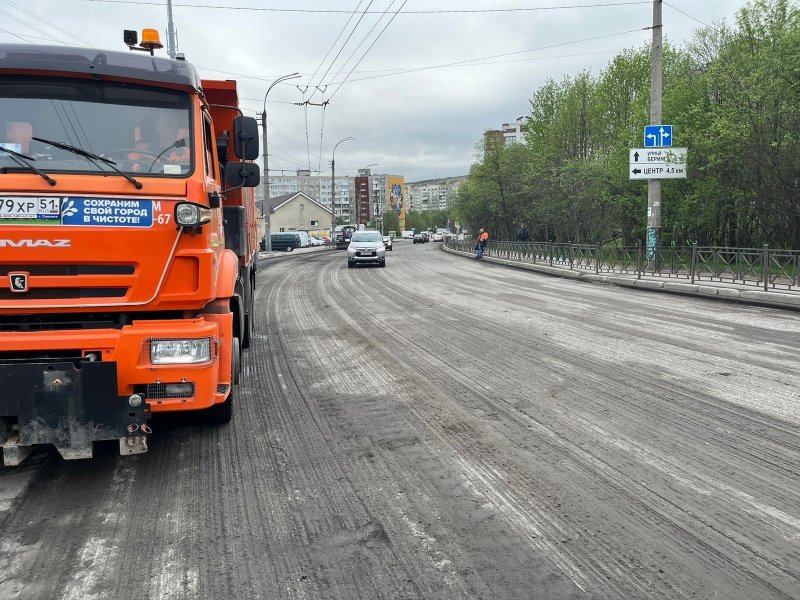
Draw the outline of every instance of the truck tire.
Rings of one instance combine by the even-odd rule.
[[[251,277],[250,292],[247,302],[247,309],[245,313],[245,325],[241,347],[245,349],[249,348],[254,331],[254,308],[255,280],[255,275]]]
[[[222,424],[230,422],[232,417],[233,401],[233,391],[232,389],[227,399],[222,403],[216,404],[205,411],[204,422],[208,424]]]
[[[232,372],[231,376],[232,382],[232,386],[227,399],[222,403],[216,404],[204,411],[202,421],[208,424],[221,424],[228,423],[232,417],[234,391],[239,382],[239,378],[241,367],[241,358],[240,343],[238,338],[233,338],[232,343]]]

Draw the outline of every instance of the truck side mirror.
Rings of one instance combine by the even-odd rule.
[[[253,163],[229,162],[225,165],[224,176],[226,184],[232,188],[237,187],[257,187],[260,182],[260,170],[258,165]]]
[[[257,159],[259,155],[258,126],[255,118],[238,116],[234,120],[234,136],[236,155],[246,160],[253,160]]]

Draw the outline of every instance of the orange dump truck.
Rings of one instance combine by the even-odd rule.
[[[226,422],[231,418],[233,395],[239,376],[242,350],[251,340],[258,243],[253,188],[258,185],[258,132],[255,120],[240,115],[235,81],[201,81],[191,63],[149,55],[51,46],[0,44],[0,437],[5,465],[18,464],[35,444],[54,444],[64,458],[91,458],[94,440],[119,440],[121,455],[147,451],[150,413],[165,411],[200,411],[207,421]]]

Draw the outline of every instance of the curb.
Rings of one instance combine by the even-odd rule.
[[[754,305],[800,311],[800,294],[785,293],[776,291],[766,292],[759,290],[743,290],[696,283],[684,283],[673,281],[661,281],[649,279],[639,279],[612,274],[597,274],[586,272],[573,271],[545,265],[520,263],[484,255],[481,260],[504,266],[526,270],[562,278],[592,283],[601,283],[636,289],[698,297],[706,299],[739,302]],[[442,245],[442,250],[455,255],[473,258],[472,253],[454,250]]]

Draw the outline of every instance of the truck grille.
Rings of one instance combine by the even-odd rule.
[[[25,301],[42,300],[121,298],[126,296],[135,283],[136,266],[132,264],[51,264],[1,263],[0,268],[0,301],[13,301],[24,305]],[[13,273],[26,273],[28,278],[28,290],[23,292],[11,291],[8,276]]]
[[[115,298],[124,297],[128,291],[128,287],[102,288],[71,288],[49,287],[45,288],[31,289],[27,292],[21,293],[12,292],[6,289],[0,289],[0,300],[32,300],[55,299],[98,298]]]
[[[90,275],[133,275],[135,272],[135,265],[109,265],[103,264],[95,265],[91,264],[73,265],[57,265],[53,264],[41,265],[19,264],[0,264],[0,276],[5,276],[12,272],[22,271],[27,272],[32,276],[67,276]]]

